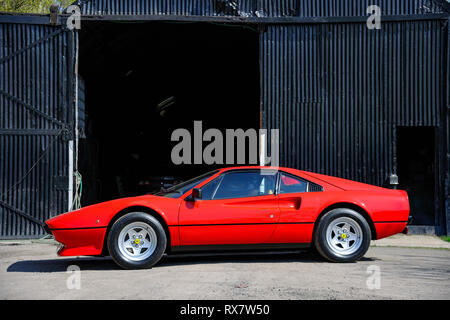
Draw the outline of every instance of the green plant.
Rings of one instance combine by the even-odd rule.
[[[66,8],[69,4],[74,2],[69,0],[2,0],[0,3],[0,12],[5,12],[28,13],[38,13],[45,14],[49,13],[49,8],[53,3],[57,4],[62,8]]]

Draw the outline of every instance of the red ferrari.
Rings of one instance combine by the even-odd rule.
[[[114,261],[123,268],[149,268],[158,262],[164,253],[228,250],[281,249],[303,248],[314,246],[323,257],[333,262],[351,262],[360,258],[367,252],[371,239],[379,239],[406,231],[409,215],[409,201],[406,191],[388,189],[324,175],[286,168],[254,167],[236,167],[212,171],[156,194],[113,200],[85,207],[47,220],[44,228],[61,244],[57,254],[64,256],[95,255],[111,255]]]

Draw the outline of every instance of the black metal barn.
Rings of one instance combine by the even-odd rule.
[[[259,72],[258,76],[259,98],[256,114],[261,128],[280,129],[281,165],[332,175],[382,186],[389,175],[397,173],[401,186],[418,196],[412,198],[418,222],[441,235],[450,233],[450,137],[449,6],[446,1],[434,0],[362,1],[340,0],[327,1],[305,0],[173,0],[169,1],[81,0],[76,3],[81,9],[81,25],[93,22],[97,26],[111,22],[129,23],[136,22],[194,22],[249,27],[257,31]],[[78,72],[78,55],[89,35],[80,36],[80,30],[68,30],[66,22],[69,14],[60,15],[56,24],[46,15],[14,15],[5,13],[0,16],[0,238],[38,237],[44,234],[39,225],[41,221],[68,210],[72,206],[79,148],[80,130],[84,104],[89,105],[89,99],[82,99],[84,84]],[[381,7],[381,29],[367,28],[368,9],[372,4]]]

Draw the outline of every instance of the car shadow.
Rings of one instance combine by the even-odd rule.
[[[190,254],[164,255],[160,261],[153,268],[186,265],[209,264],[232,263],[287,263],[291,262],[302,263],[330,263],[315,252],[294,251],[288,252],[267,252],[261,253],[257,252],[245,253],[212,253]],[[24,272],[43,273],[66,272],[69,266],[74,265],[78,266],[82,270],[92,270],[103,271],[110,270],[122,270],[114,262],[111,257],[77,257],[75,258],[63,258],[43,260],[31,260],[19,261],[12,264],[7,268],[7,272]],[[362,257],[359,261],[374,261],[378,259]]]
[[[42,273],[65,272],[67,271],[69,266],[74,265],[78,266],[82,270],[119,270],[119,268],[110,257],[78,257],[76,258],[62,258],[43,260],[29,260],[19,261],[12,264],[7,268],[7,272],[23,272]]]

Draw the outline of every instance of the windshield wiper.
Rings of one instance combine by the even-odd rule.
[[[178,190],[171,190],[169,189],[171,188],[167,189],[162,188],[162,190],[156,193],[156,195],[159,194],[175,193],[179,193],[182,194],[182,192]]]

